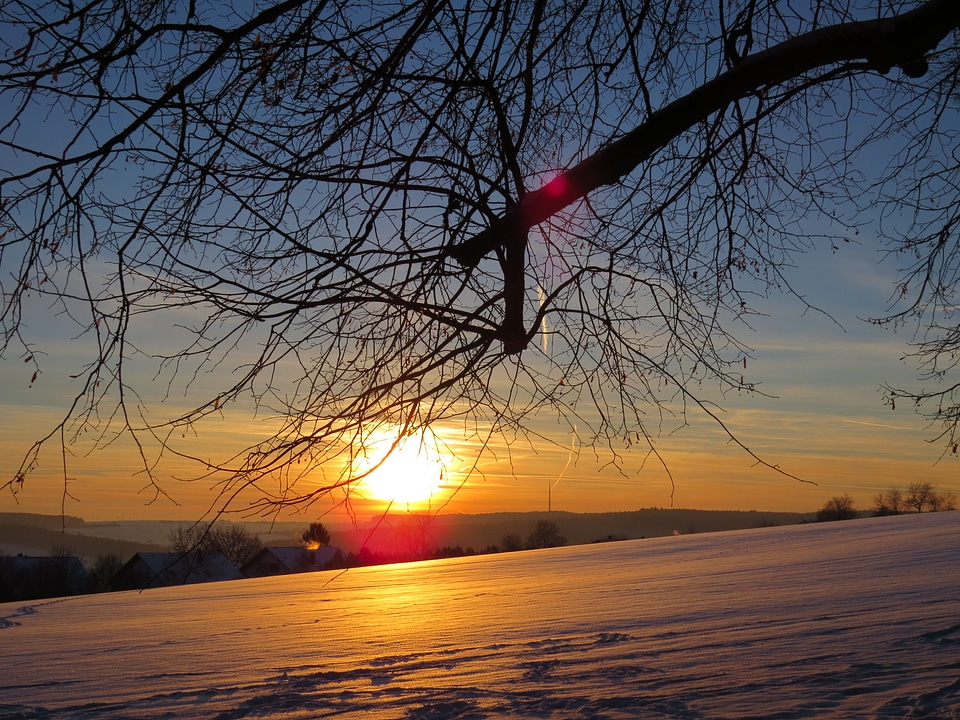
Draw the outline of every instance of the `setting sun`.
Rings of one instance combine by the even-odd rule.
[[[357,462],[356,472],[363,477],[360,487],[371,497],[383,501],[408,504],[429,501],[438,493],[442,481],[444,469],[440,451],[428,439],[421,437],[403,439],[394,447],[394,440],[385,438],[370,443]]]

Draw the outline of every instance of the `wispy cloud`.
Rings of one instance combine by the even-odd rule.
[[[908,431],[912,432],[917,429],[914,427],[899,425],[894,425],[843,418],[838,418],[839,422],[875,427],[891,429],[903,431]]]

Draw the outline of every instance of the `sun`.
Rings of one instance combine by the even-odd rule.
[[[381,501],[405,504],[423,503],[433,499],[440,491],[444,473],[444,466],[441,455],[435,444],[423,436],[405,438],[399,441],[385,437],[369,442],[356,463],[355,472],[362,477],[361,484],[364,494]]]

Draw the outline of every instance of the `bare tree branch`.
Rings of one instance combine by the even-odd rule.
[[[211,518],[238,504],[263,514],[352,494],[358,484],[355,455],[380,430],[414,438],[442,426],[473,439],[488,454],[498,438],[556,444],[541,427],[547,415],[616,464],[635,442],[659,459],[658,436],[666,427],[684,426],[687,411],[711,417],[755,461],[790,476],[727,429],[715,410],[724,393],[760,392],[743,369],[750,350],[734,331],[748,324],[765,294],[792,289],[787,272],[794,254],[836,238],[871,213],[871,227],[906,264],[902,301],[881,322],[920,322],[919,366],[949,390],[910,391],[917,402],[945,400],[932,415],[956,428],[955,368],[960,166],[956,159],[960,6],[953,0],[816,0],[803,8],[767,0],[678,3],[667,0],[575,0],[553,3],[290,0],[240,7],[209,0],[94,0],[79,6],[44,0],[9,0],[0,10],[0,354],[21,360],[35,383],[60,382],[63,419],[38,437],[3,487],[20,494],[48,445],[57,446],[64,483],[70,476],[68,448],[91,436],[93,449],[128,442],[151,498],[163,498],[188,460],[187,478],[212,486]],[[215,420],[261,418],[260,433],[214,458],[199,438]],[[49,351],[53,330],[70,338],[71,368],[58,382]],[[880,153],[894,155],[885,172],[876,168]]]

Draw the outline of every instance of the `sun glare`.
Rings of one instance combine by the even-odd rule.
[[[391,449],[393,441],[385,438],[371,443],[364,450],[356,466],[357,473],[364,476],[360,483],[365,495],[382,501],[406,504],[422,503],[433,499],[440,490],[444,469],[440,451],[427,438],[415,437],[405,439]]]

